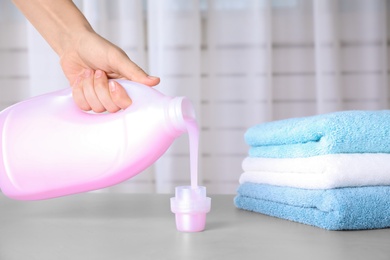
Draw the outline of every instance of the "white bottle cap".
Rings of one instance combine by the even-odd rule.
[[[188,232],[196,232],[203,231],[205,227],[206,221],[206,213],[210,212],[211,202],[211,198],[206,197],[206,188],[202,186],[190,187],[192,186],[179,186],[175,188],[175,197],[171,197],[171,210],[175,215],[176,222],[176,226],[179,231]]]

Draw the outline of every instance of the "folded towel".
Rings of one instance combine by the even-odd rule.
[[[273,158],[302,157],[306,157],[326,154],[347,153],[390,153],[390,110],[376,111],[346,111],[301,118],[294,118],[266,123],[260,124],[249,128],[245,134],[245,141],[250,146],[249,156],[254,157],[269,157]]]
[[[242,183],[248,182],[309,189],[326,189],[343,187],[358,186],[390,185],[390,154],[376,153],[377,154],[367,153],[365,154],[332,154],[316,156],[304,158],[277,158],[247,157],[243,160],[242,165],[243,172],[240,177],[239,182]]]
[[[317,190],[311,190],[250,183],[244,183],[239,186],[238,191],[238,195],[234,198],[235,205],[239,208],[264,214],[322,228],[330,230],[344,230],[373,229],[390,227],[390,186],[374,186]]]

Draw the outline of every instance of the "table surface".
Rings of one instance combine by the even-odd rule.
[[[206,230],[198,233],[185,233],[175,230],[174,215],[170,211],[169,199],[171,195],[132,194],[86,193],[48,200],[27,202],[11,200],[0,194],[0,260],[38,259],[43,260],[112,259],[116,260],[127,259],[157,259],[162,260],[189,259],[204,260],[217,259],[325,259],[329,260],[364,259],[390,259],[390,229],[358,231],[330,231],[237,209],[233,204],[233,195],[212,195],[212,210],[207,216]]]

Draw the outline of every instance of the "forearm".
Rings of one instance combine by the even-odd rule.
[[[13,0],[13,2],[50,45],[60,57],[69,46],[77,42],[82,34],[89,31],[92,32],[93,30],[84,16],[74,4],[71,0]]]

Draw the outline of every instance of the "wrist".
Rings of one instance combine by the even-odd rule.
[[[63,55],[64,51],[72,44],[77,41],[82,35],[88,32],[93,32],[92,28],[85,17],[73,2],[72,0],[13,0],[14,4],[21,10],[26,17],[33,25],[59,56]]]
[[[87,36],[91,34],[95,34],[94,30],[92,28],[89,24],[84,24],[83,26],[69,27],[65,28],[64,32],[59,35],[59,39],[56,46],[53,46],[53,48],[58,55],[58,56],[62,57],[65,53],[71,52],[73,51],[81,45],[83,41]]]

